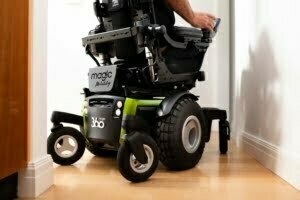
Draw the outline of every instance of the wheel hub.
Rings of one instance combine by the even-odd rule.
[[[69,135],[64,135],[60,137],[56,140],[54,147],[56,154],[63,158],[69,158],[75,155],[75,154],[78,149],[78,144],[77,140],[73,137]]]
[[[146,164],[141,164],[132,153],[130,156],[130,165],[133,170],[134,171],[141,174],[147,172],[151,167],[154,161],[154,154],[152,150],[148,145],[144,145],[144,149],[147,156],[148,160]]]
[[[201,126],[199,120],[196,116],[190,116],[185,120],[182,131],[182,142],[184,147],[187,152],[191,154],[196,152],[199,146],[200,145],[202,132],[201,131]]]

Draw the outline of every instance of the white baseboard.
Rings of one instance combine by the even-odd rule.
[[[269,169],[273,172],[292,185],[297,189],[300,190],[300,162],[299,157],[289,152],[287,152],[281,149],[280,148],[269,143],[244,131],[241,134],[240,141],[244,149],[259,162],[264,166]]]
[[[23,170],[24,171],[19,172],[18,193],[18,197],[21,198],[33,198],[38,196],[44,192],[53,185],[54,181],[53,161],[50,155],[47,155],[47,156],[43,158],[36,162],[30,162],[28,165],[27,169]]]

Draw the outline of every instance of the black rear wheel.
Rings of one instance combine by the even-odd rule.
[[[175,105],[172,110],[170,114],[166,117],[162,118],[158,123],[157,128],[157,142],[159,147],[160,153],[160,159],[163,164],[168,168],[174,170],[183,170],[192,168],[198,163],[202,156],[204,150],[205,144],[205,120],[203,112],[198,103],[190,98],[181,98]]]

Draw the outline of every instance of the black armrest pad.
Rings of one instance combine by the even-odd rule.
[[[188,38],[194,38],[201,39],[203,37],[203,33],[202,30],[194,28],[188,27],[176,27],[176,25],[173,29],[174,33],[179,36],[181,37]]]

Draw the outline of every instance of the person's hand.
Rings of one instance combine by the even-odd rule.
[[[210,14],[204,13],[196,13],[195,12],[194,17],[191,21],[191,25],[197,28],[206,29],[208,29],[213,32],[216,17]]]

